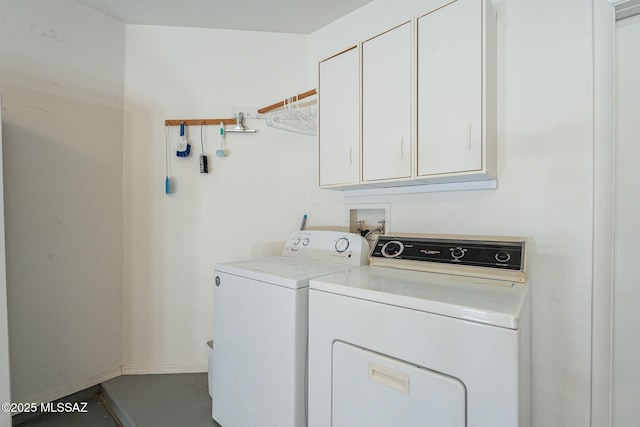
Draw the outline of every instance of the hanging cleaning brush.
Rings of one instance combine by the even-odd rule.
[[[222,120],[220,123],[220,131],[219,129],[220,137],[220,145],[218,150],[216,150],[216,155],[219,157],[225,157],[226,154],[224,148],[224,142],[225,132],[224,123]]]
[[[180,125],[180,137],[178,141],[178,145],[176,155],[179,157],[189,157],[191,147],[186,138],[185,131],[185,124],[183,121]]]
[[[168,143],[169,137],[169,127],[165,126],[165,169],[166,173],[165,182],[165,194],[169,195],[171,188],[170,188],[169,167],[169,141]]]
[[[205,154],[204,148],[203,137],[203,126],[205,125],[201,125],[200,133],[200,137],[201,147],[202,151],[199,159],[200,161],[200,173],[208,173],[208,160]]]

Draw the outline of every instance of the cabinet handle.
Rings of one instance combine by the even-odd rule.
[[[466,136],[467,150],[470,151],[471,151],[471,125],[470,121],[467,125],[466,132]]]
[[[347,157],[349,167],[353,166],[352,165],[352,147],[349,147],[348,154],[348,159]]]
[[[404,158],[404,143],[403,138],[402,136],[400,142],[399,146],[399,150],[400,160],[403,160]]]

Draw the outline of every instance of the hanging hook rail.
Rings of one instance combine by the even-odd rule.
[[[255,133],[256,129],[246,129],[243,124],[244,115],[242,112],[238,112],[234,118],[218,119],[196,119],[174,120],[165,120],[165,126],[178,126],[183,124],[187,126],[220,125],[233,124],[237,125],[233,128],[225,129],[225,132],[250,133]]]
[[[238,120],[235,118],[224,118],[220,119],[216,118],[210,119],[185,119],[165,120],[165,126],[179,126],[183,123],[188,126],[211,125],[217,126],[222,122],[226,125],[238,125]],[[282,101],[269,105],[256,111],[261,114],[277,109],[292,103],[294,99],[296,101],[318,94],[315,88],[299,94]]]
[[[261,114],[271,111],[284,106],[292,102],[288,100],[284,100],[279,102],[278,102],[260,109],[256,111]],[[297,101],[317,94],[316,88],[308,91],[301,93],[288,99],[294,99]]]
[[[165,120],[165,126],[179,126],[183,123],[188,126],[209,125],[213,125],[218,126],[222,122],[226,125],[233,125],[237,124],[237,118],[225,118],[221,119],[215,118],[213,119],[193,119],[171,120]]]

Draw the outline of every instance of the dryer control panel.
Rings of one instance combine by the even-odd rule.
[[[524,238],[504,237],[489,238],[469,236],[410,235],[408,236],[379,236],[369,255],[371,264],[392,267],[472,276],[506,278],[524,281],[525,271],[525,256],[526,242]]]

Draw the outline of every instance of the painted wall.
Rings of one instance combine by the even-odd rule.
[[[203,128],[203,143],[209,159],[210,174],[200,174],[198,157],[201,152],[200,127],[190,127],[187,134],[191,144],[191,158],[176,158],[178,127],[164,129],[164,119],[213,118],[232,117],[232,107],[250,106],[255,110],[307,89],[306,36],[236,31],[144,26],[127,26],[125,73],[124,199],[125,209],[125,256],[124,373],[206,371],[206,341],[212,339],[214,263],[278,254],[287,236],[298,227],[305,210],[308,156],[315,148],[315,138],[280,131],[266,126],[264,120],[245,120],[245,126],[259,130],[254,134],[226,134],[227,157],[219,158],[214,155],[219,143],[218,126]],[[171,195],[164,195],[165,165],[165,135],[169,140],[170,170],[174,191]]]
[[[14,402],[29,402],[52,399],[69,394],[119,374],[121,365],[123,232],[122,199],[122,162],[124,25],[68,0],[53,2],[42,0],[11,1],[1,0],[0,5],[0,90],[3,94],[3,139],[6,239],[12,395]]]
[[[10,377],[9,354],[8,311],[7,300],[6,273],[6,258],[4,216],[4,192],[2,168],[2,96],[0,92],[0,403],[7,402],[11,402]],[[7,412],[0,412],[0,427],[7,427],[11,426],[11,414]]]
[[[334,191],[316,189],[317,171],[316,160],[307,174],[309,225],[328,224],[345,225],[345,205],[349,203],[390,202],[392,232],[516,235],[529,237],[528,267],[532,294],[532,426],[590,425],[590,384],[593,185],[593,124],[591,3],[578,0],[529,2],[521,0],[495,0],[498,16],[498,189],[462,192],[347,198]],[[309,44],[310,81],[315,81],[316,61],[340,51],[350,45],[391,27],[411,16],[418,15],[444,1],[378,0],[310,35]]]

